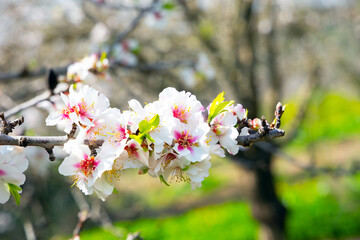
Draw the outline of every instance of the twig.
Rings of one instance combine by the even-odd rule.
[[[254,143],[262,141],[268,141],[281,137],[285,135],[285,131],[280,129],[272,129],[266,134],[265,135],[260,133],[259,131],[253,134],[252,134],[245,136],[238,136],[237,139],[238,145],[246,147],[250,146],[253,142]]]
[[[48,151],[49,157],[50,162],[51,161],[55,161],[56,160],[55,156],[53,152],[53,148],[46,148],[47,153]]]
[[[88,211],[84,210],[83,210],[79,212],[78,217],[79,219],[77,224],[74,230],[73,231],[73,239],[79,239],[79,233],[80,233],[82,229],[84,224],[89,217]]]
[[[125,29],[116,36],[115,39],[112,44],[111,44],[107,53],[107,55],[110,55],[111,52],[116,43],[120,42],[125,38],[133,31],[134,31],[137,26],[138,26],[140,22],[147,12],[151,11],[159,1],[160,0],[153,0],[152,4],[149,7],[141,9],[138,14]]]
[[[46,149],[49,149],[55,146],[62,146],[67,142],[68,138],[67,136],[10,136],[2,134],[0,134],[0,145],[9,145],[25,147],[28,146],[33,146],[42,147]]]
[[[0,145],[9,145],[25,147],[28,146],[33,146],[42,147],[46,149],[50,149],[55,146],[63,146],[68,140],[68,136],[10,136],[2,134],[0,136]],[[238,145],[246,147],[253,143],[263,141],[267,141],[284,136],[286,131],[279,129],[271,129],[266,135],[262,135],[258,132],[245,136],[240,136],[236,139],[238,143]],[[102,145],[103,140],[92,141],[90,140],[84,140],[84,144],[98,147]]]
[[[26,222],[25,220],[24,227],[24,231],[26,236],[26,240],[36,240],[36,238],[33,225],[31,222],[32,221],[27,220]]]
[[[140,232],[139,231],[134,233],[129,233],[127,236],[126,240],[142,240],[144,239],[140,236]]]
[[[45,92],[23,103],[18,105],[11,109],[5,112],[5,117],[10,117],[21,111],[36,105],[37,104],[41,102],[49,99],[51,95],[51,92],[49,91],[45,91]]]
[[[8,73],[0,74],[0,82],[2,82],[6,83],[13,79],[22,79],[38,77],[45,75],[48,71],[48,68],[44,67],[34,71],[31,71],[26,67],[24,68],[18,72],[12,73]],[[67,70],[68,65],[60,67],[54,69],[55,72],[59,74],[65,74]]]
[[[114,4],[106,2],[101,2],[92,0],[88,0],[88,2],[93,4],[99,7],[101,7],[114,10],[127,11],[132,10],[141,11],[145,9],[144,7],[136,5],[127,5],[120,3]]]
[[[193,67],[195,66],[195,62],[190,60],[177,60],[179,61],[163,62],[157,62],[146,64],[141,64],[133,66],[124,65],[122,62],[116,61],[112,62],[111,67],[119,67],[117,66],[123,67],[128,69],[132,69],[142,71],[155,71],[166,70],[178,67]]]
[[[24,117],[22,116],[19,118],[9,122],[5,119],[5,116],[3,112],[0,113],[0,118],[2,122],[2,128],[0,130],[1,133],[7,135],[7,134],[12,132],[15,127],[22,124],[24,121]]]

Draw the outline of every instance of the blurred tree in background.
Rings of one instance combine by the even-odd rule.
[[[90,209],[92,216],[86,227],[101,226],[115,236],[124,236],[123,232],[111,222],[122,220],[133,220],[143,217],[158,217],[177,214],[196,207],[242,199],[250,204],[250,212],[257,223],[243,215],[249,214],[246,206],[239,204],[225,204],[224,209],[238,214],[229,220],[216,208],[218,224],[229,228],[230,236],[224,233],[202,238],[239,239],[304,239],[341,238],[360,235],[360,226],[348,224],[342,212],[352,212],[350,219],[360,219],[358,205],[360,184],[356,175],[359,167],[357,149],[360,131],[359,68],[360,5],[357,1],[331,0],[311,1],[289,0],[188,0],[158,1],[142,0],[24,1],[0,1],[0,47],[0,108],[4,111],[44,92],[47,69],[53,68],[58,74],[65,74],[68,64],[92,53],[107,52],[110,60],[111,80],[105,79],[92,84],[111,98],[112,102],[123,110],[127,105],[127,100],[135,98],[142,102],[154,100],[160,91],[168,86],[193,92],[205,104],[222,91],[248,109],[250,117],[265,115],[271,118],[277,101],[289,103],[282,122],[286,133],[285,138],[274,142],[259,143],[231,158],[232,162],[223,163],[215,159],[213,176],[205,180],[204,188],[191,193],[181,186],[169,190],[155,181],[146,179],[144,183],[136,183],[133,176],[124,179],[118,195],[113,196],[104,204],[93,198],[83,196],[69,187],[57,173],[58,163],[49,163],[45,151],[27,150],[28,154],[37,158],[35,167],[30,167],[23,193],[23,201],[18,209],[11,205],[0,206],[0,235],[7,239],[33,239],[31,233],[39,239],[59,238],[61,234],[70,235],[76,224],[79,209]],[[27,120],[24,131],[31,135],[57,134],[56,129],[42,128],[46,111],[31,108],[21,113]],[[136,229],[127,222],[119,225],[130,229],[144,231],[144,239],[165,239],[170,236],[160,232],[150,233],[158,227],[153,219],[147,223],[135,222]],[[173,226],[180,222],[189,222],[191,218],[198,219],[195,209],[190,218],[176,219],[167,228],[177,231]],[[331,230],[313,229],[319,223],[312,219],[320,219]],[[327,222],[324,217],[333,218],[324,208],[340,218],[339,222]],[[188,229],[187,239],[202,239]],[[305,183],[301,182],[319,175],[330,176]],[[335,184],[331,177],[346,175],[344,179]],[[290,185],[292,181],[300,181],[303,185]],[[242,229],[242,224],[249,229],[249,233]],[[302,216],[296,209],[305,211]]]

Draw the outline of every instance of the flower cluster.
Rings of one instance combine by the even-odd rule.
[[[76,138],[65,144],[64,149],[69,155],[59,167],[59,172],[63,175],[72,177],[76,186],[86,194],[95,194],[103,200],[113,192],[115,182],[119,180],[121,174],[128,169],[137,168],[140,174],[148,174],[159,179],[166,185],[173,180],[191,183],[192,188],[200,187],[202,182],[209,174],[211,153],[221,156],[225,155],[224,148],[231,154],[236,154],[239,148],[236,139],[239,135],[235,126],[246,118],[246,112],[241,105],[233,106],[233,101],[224,101],[224,93],[219,94],[207,109],[191,93],[183,91],[180,92],[173,88],[166,88],[160,94],[158,100],[143,106],[135,99],[129,101],[130,110],[121,112],[118,108],[109,108],[109,101],[105,96],[89,86],[83,86],[76,90],[71,86],[68,95],[60,94],[64,104],[56,111],[50,114],[46,121],[47,125],[64,125],[65,130],[68,134],[75,125],[78,129]]]
[[[66,79],[67,82],[91,82],[97,80],[97,77],[100,76],[105,77],[105,70],[108,68],[109,62],[107,58],[105,53],[104,53],[100,56],[97,54],[93,54],[84,58],[80,61],[72,64],[68,67]]]
[[[0,203],[4,203],[7,202],[10,196],[10,192],[15,198],[17,204],[19,204],[20,196],[19,194],[22,190],[20,185],[24,184],[25,180],[25,176],[23,173],[28,167],[28,161],[25,157],[25,154],[10,146],[2,146],[0,149]]]

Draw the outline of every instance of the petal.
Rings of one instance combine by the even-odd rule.
[[[48,126],[52,126],[56,125],[60,120],[61,122],[62,116],[62,115],[59,111],[51,113],[48,117],[47,117],[45,121],[46,121],[46,125]]]
[[[78,170],[77,164],[81,163],[80,162],[80,160],[78,157],[74,156],[71,155],[71,156],[66,157],[59,167],[59,173],[65,176],[72,176],[77,174],[77,170]]]
[[[25,181],[25,175],[21,172],[14,166],[7,164],[3,164],[5,165],[1,165],[1,170],[6,173],[2,175],[1,178],[7,182],[17,185],[22,185]]]
[[[9,199],[10,195],[9,188],[6,182],[5,182],[0,179],[0,203],[2,204],[6,203]]]

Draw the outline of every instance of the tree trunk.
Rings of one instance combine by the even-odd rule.
[[[248,171],[253,181],[250,181],[251,186],[249,186],[249,198],[253,217],[259,222],[260,225],[259,240],[280,240],[285,239],[285,220],[287,211],[278,198],[276,193],[273,176],[271,169],[272,158],[272,154],[265,151],[259,148],[254,144],[249,151],[240,152],[237,156],[237,160],[241,162],[245,162],[245,166],[249,167]]]

